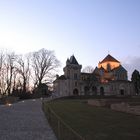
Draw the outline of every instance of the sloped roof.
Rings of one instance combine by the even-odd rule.
[[[121,63],[119,61],[114,58],[114,57],[109,54],[99,63],[109,62],[107,61],[116,62]]]
[[[127,71],[121,64],[120,66],[112,70],[112,71],[116,71],[120,72],[124,71],[128,72]]]
[[[62,76],[58,77],[58,80],[66,80],[66,79],[65,75],[60,75]]]
[[[94,71],[92,72],[94,73],[98,73],[99,71],[98,67],[95,67]]]
[[[74,55],[73,54],[70,58],[69,62],[71,63],[69,64],[74,64],[79,65]]]
[[[82,72],[81,75],[84,76],[84,75],[89,76],[94,74],[92,73],[88,73]]]
[[[82,76],[86,76],[88,78],[86,79],[84,80],[97,80],[96,75],[93,73],[86,73],[82,72],[81,75]]]

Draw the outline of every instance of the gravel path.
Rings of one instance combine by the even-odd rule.
[[[7,106],[1,105],[0,108],[0,140],[56,140],[56,138],[47,121],[45,117],[41,108],[41,100],[37,99],[38,100],[28,100],[14,104],[11,106]]]

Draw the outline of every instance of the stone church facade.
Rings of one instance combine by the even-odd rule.
[[[66,65],[63,69],[64,73],[64,75],[59,76],[57,75],[55,80],[53,84],[54,84],[54,91],[58,96],[62,96],[81,95],[133,95],[134,93],[134,89],[133,84],[129,81],[128,81],[126,69],[121,65],[121,63],[109,54],[101,61],[92,73],[87,73],[81,72],[82,65],[79,64],[74,55],[71,56],[69,60],[67,58]]]

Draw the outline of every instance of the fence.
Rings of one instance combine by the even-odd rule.
[[[49,123],[50,123],[51,126],[58,139],[59,140],[85,140],[85,138],[84,138],[80,135],[68,125],[52,110],[50,106],[45,104],[44,102],[43,105],[43,111],[44,111]]]

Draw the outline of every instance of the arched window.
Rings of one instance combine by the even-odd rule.
[[[78,78],[77,73],[74,73],[74,80],[77,80]]]
[[[73,95],[78,95],[79,93],[78,89],[76,87],[73,91]]]
[[[94,86],[92,88],[93,95],[97,95],[97,88],[98,87]]]

